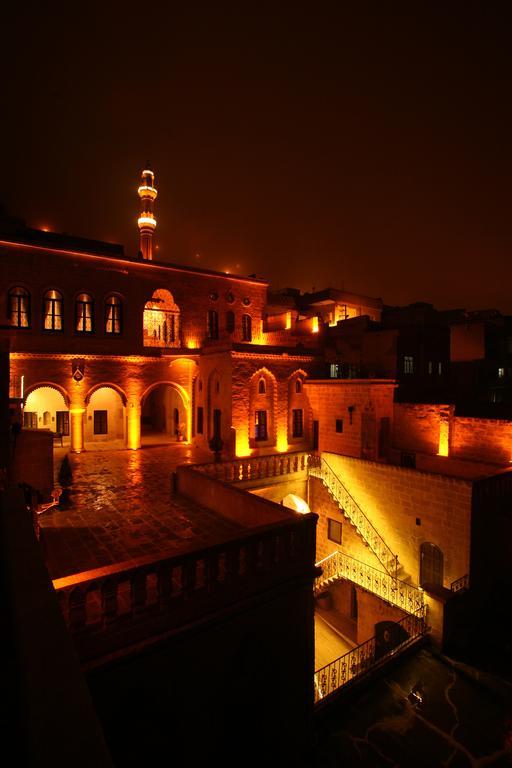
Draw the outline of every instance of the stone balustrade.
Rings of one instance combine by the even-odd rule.
[[[315,515],[295,517],[283,523],[274,523],[210,547],[154,561],[150,558],[115,565],[55,580],[54,585],[67,623],[82,661],[94,659],[150,637],[202,618],[205,614],[277,585],[287,579],[302,575],[313,576]]]
[[[264,479],[300,472],[307,470],[308,452],[289,452],[291,453],[275,454],[265,456],[241,458],[233,460],[199,465],[194,466],[195,469],[219,480],[230,483]]]

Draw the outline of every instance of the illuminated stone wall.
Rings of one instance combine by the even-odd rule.
[[[319,450],[333,452],[360,458],[363,452],[365,434],[369,439],[369,429],[363,425],[367,414],[371,413],[373,449],[376,458],[386,452],[383,436],[383,420],[390,420],[385,423],[390,426],[393,413],[394,382],[373,380],[324,380],[307,382],[305,388],[312,410],[312,419],[319,421]],[[342,421],[342,432],[336,432],[336,421]]]
[[[31,328],[21,332],[12,332],[12,350],[19,351],[84,354],[139,355],[145,352],[143,341],[143,313],[145,305],[157,290],[164,289],[170,292],[180,312],[181,340],[184,347],[199,348],[205,340],[207,310],[218,311],[220,336],[242,342],[242,314],[248,314],[252,317],[253,343],[261,343],[262,316],[266,301],[267,286],[264,282],[239,279],[226,275],[211,275],[177,267],[164,269],[157,261],[133,262],[103,257],[69,253],[12,245],[0,245],[0,312],[7,317],[7,289],[15,284],[29,289],[31,302]],[[57,289],[63,294],[63,332],[43,333],[43,293],[50,288]],[[75,299],[78,291],[87,291],[94,299],[94,334],[75,334]],[[119,335],[105,334],[105,298],[112,293],[122,298],[123,332]],[[233,336],[226,333],[226,313],[229,309],[235,314],[235,330]]]
[[[380,562],[376,556],[366,545],[354,527],[343,514],[339,506],[320,479],[312,477],[308,479],[309,502],[310,510],[318,515],[316,547],[316,561],[322,560],[330,554],[338,550],[371,566],[383,570]],[[341,545],[328,539],[328,522],[329,518],[341,523],[342,529],[342,540]]]
[[[288,439],[291,408],[298,407],[298,398],[290,398],[291,379],[296,375],[303,375],[313,364],[313,358],[301,356],[233,352],[231,356],[233,369],[232,378],[232,422],[236,435],[236,451],[238,456],[251,455],[252,451],[264,452],[286,451],[290,447],[295,451],[309,446],[309,440],[311,417],[307,393],[305,389],[299,398],[303,406],[304,436],[302,440],[296,439],[291,447]],[[261,446],[257,446],[254,440],[254,412],[260,403],[269,405],[268,400],[272,396],[272,426],[269,422],[269,439]],[[261,375],[270,382],[272,392],[267,391],[266,396],[259,396],[256,392]]]
[[[454,459],[498,465],[507,465],[512,459],[512,421],[453,416],[454,407],[449,405],[423,404],[394,404],[393,445],[396,449],[429,454],[439,454],[442,434],[442,423],[448,424],[448,455]]]
[[[431,542],[444,552],[444,585],[449,587],[451,582],[469,572],[472,483],[468,481],[375,462],[359,460],[327,453],[325,457],[392,551],[397,554],[402,565],[414,584],[419,584],[419,557],[420,545],[424,542]],[[320,522],[318,528],[320,538],[322,530]],[[416,525],[416,519],[420,519],[420,525]]]

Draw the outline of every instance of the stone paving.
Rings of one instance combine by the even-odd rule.
[[[199,454],[189,447],[175,444],[163,447],[153,447],[137,451],[122,450],[85,452],[79,455],[69,455],[73,476],[68,502],[40,515],[41,539],[49,572],[53,579],[111,564],[148,556],[161,557],[217,543],[239,531],[243,527],[181,497],[171,495],[171,473],[178,464],[212,460],[210,454]],[[65,452],[62,448],[55,451],[56,476]]]

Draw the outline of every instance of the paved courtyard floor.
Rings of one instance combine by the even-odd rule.
[[[171,473],[179,464],[211,461],[211,454],[199,453],[187,446],[175,444],[163,447],[151,447],[137,451],[117,450],[87,451],[79,455],[69,454],[73,478],[68,502],[39,516],[42,532],[41,538],[50,575],[54,579],[83,571],[147,556],[161,557],[216,543],[243,528],[237,524],[183,498],[171,495]],[[58,447],[55,451],[55,465],[56,477],[66,451]]]

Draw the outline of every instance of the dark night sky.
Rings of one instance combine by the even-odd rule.
[[[3,117],[3,201],[8,211],[25,217],[30,224],[124,243],[129,254],[137,252],[138,179],[147,158],[155,169],[159,191],[157,206],[159,257],[170,261],[257,274],[279,284],[307,288],[333,285],[383,298],[388,304],[427,300],[439,306],[494,307],[512,313],[511,218],[512,124],[510,26],[503,3],[448,0],[317,3],[211,3],[157,4],[21,3],[4,18]]]

